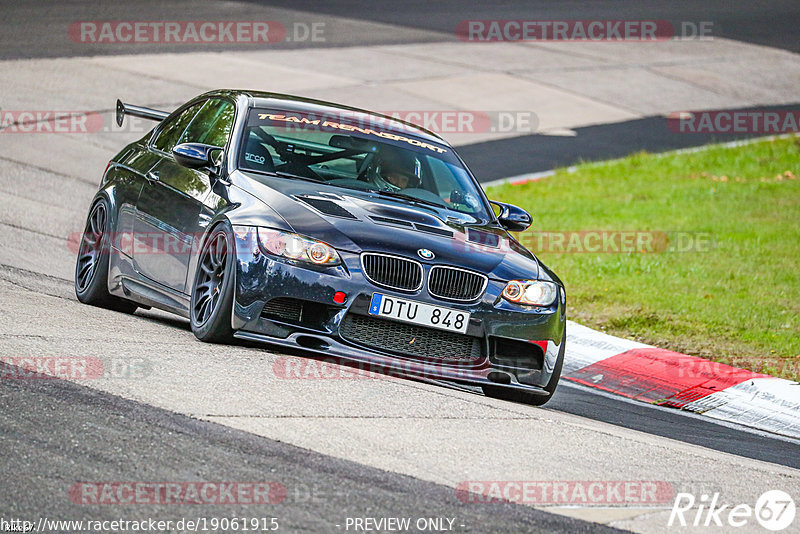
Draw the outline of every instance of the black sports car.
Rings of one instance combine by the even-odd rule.
[[[153,130],[111,159],[91,206],[78,254],[74,287],[80,301],[124,311],[155,307],[190,318],[192,331],[201,341],[222,342],[235,338],[301,348],[403,374],[482,387],[485,394],[540,405],[551,397],[559,380],[565,348],[565,294],[562,282],[508,232],[524,231],[532,222],[528,213],[514,206],[490,201],[452,147],[435,134],[408,123],[358,109],[286,95],[246,91],[220,90],[201,95],[171,113],[116,102],[119,125],[126,114],[160,121]]]

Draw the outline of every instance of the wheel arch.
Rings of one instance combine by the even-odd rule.
[[[190,278],[187,285],[189,291],[190,299],[193,292],[199,266],[199,258],[207,243],[210,236],[220,227],[226,225],[232,231],[234,225],[227,215],[229,212],[219,212],[209,223],[200,241],[197,245],[194,256],[192,259],[192,267],[189,274]],[[234,257],[230,275],[234,277],[232,285],[234,303],[236,301],[237,283],[237,273],[236,256],[237,256],[235,235],[231,234],[230,244],[233,248],[232,255]],[[236,330],[236,322],[234,319],[235,313],[232,311],[230,320],[232,329]],[[190,315],[192,310],[189,310]]]

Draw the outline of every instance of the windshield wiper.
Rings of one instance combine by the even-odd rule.
[[[380,196],[383,196],[405,200],[412,202],[426,205],[436,207],[442,209],[442,208],[446,209],[448,207],[446,205],[412,196],[396,192],[387,191],[370,189],[369,192],[377,194]]]

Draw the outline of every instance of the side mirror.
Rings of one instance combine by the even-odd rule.
[[[492,204],[499,207],[500,211],[497,217],[501,225],[507,230],[513,232],[521,232],[527,229],[532,223],[532,218],[530,214],[523,209],[513,205],[495,201],[491,201]]]
[[[178,164],[184,167],[195,169],[209,168],[214,169],[221,163],[221,158],[223,150],[219,147],[198,143],[183,143],[175,146],[172,150],[173,157]]]

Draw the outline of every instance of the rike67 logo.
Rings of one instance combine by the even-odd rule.
[[[704,494],[698,499],[690,493],[677,493],[668,521],[668,527],[677,526],[683,527],[690,526],[737,528],[753,525],[753,519],[762,527],[770,531],[782,531],[793,523],[796,513],[796,506],[791,496],[786,492],[779,490],[771,490],[762,494],[757,500],[754,507],[745,503],[734,505],[720,503],[720,493],[715,493],[711,496]]]

